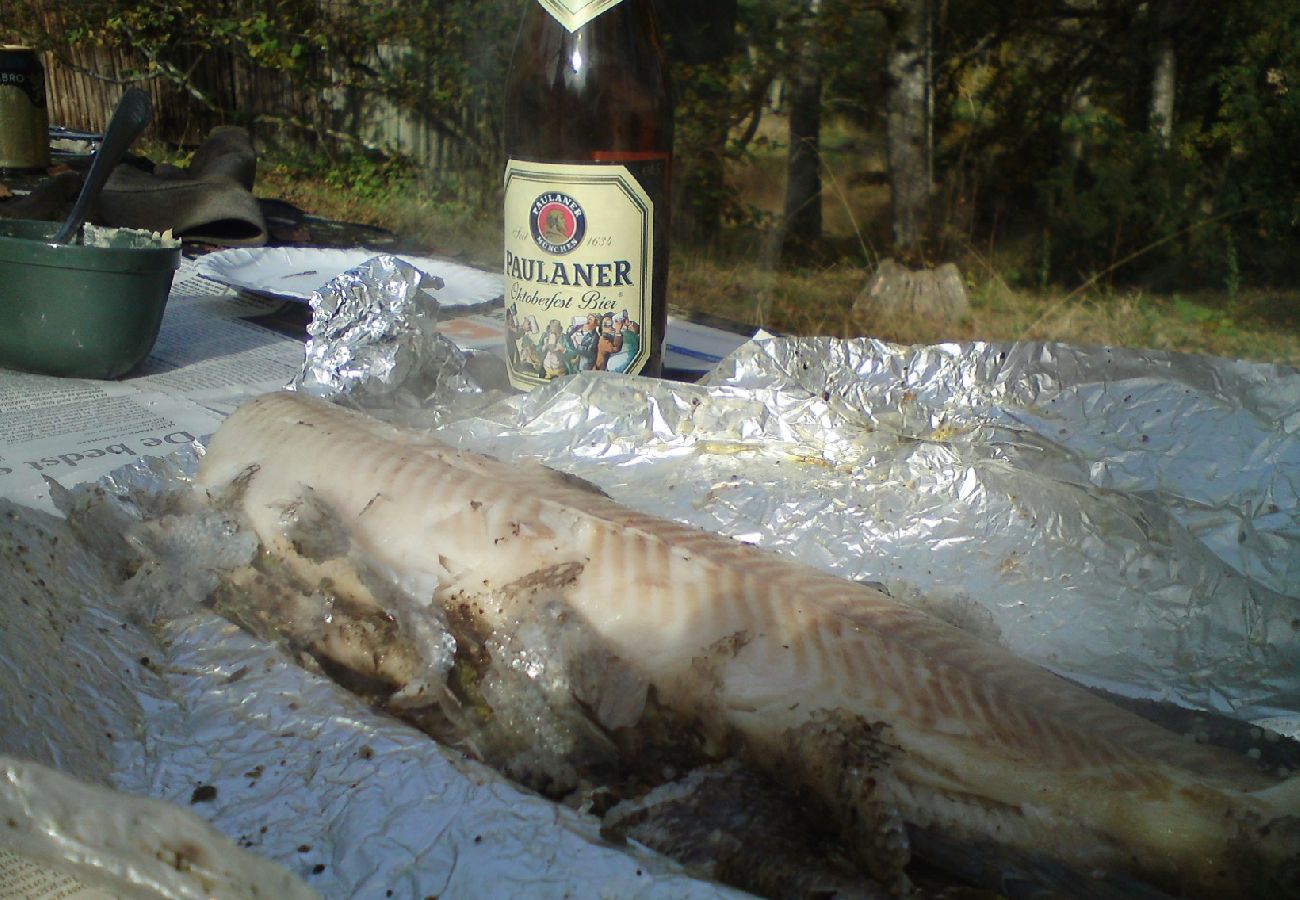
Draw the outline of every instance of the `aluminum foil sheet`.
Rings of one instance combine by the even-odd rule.
[[[885,588],[1077,680],[1133,697],[1155,698],[1288,729],[1300,723],[1300,373],[1278,367],[1143,351],[1097,350],[1029,343],[903,347],[877,342],[762,337],[744,346],[697,385],[587,372],[523,395],[503,393],[504,364],[494,357],[466,355],[432,332],[438,310],[406,263],[379,257],[319,292],[303,372],[294,386],[404,424],[429,426],[447,441],[507,458],[533,458],[593,482],[627,505],[712,529]],[[739,895],[687,876],[658,856],[602,843],[596,820],[518,789],[501,777],[369,707],[279,647],[255,640],[204,608],[212,569],[257,551],[217,512],[195,515],[184,499],[197,450],[168,462],[142,460],[98,484],[57,497],[67,521],[11,506],[0,508],[0,631],[0,750],[121,792],[164,800],[215,825],[238,848],[272,861],[301,885],[326,897],[718,897]],[[40,789],[22,797],[31,820],[47,823],[23,851],[67,863],[74,828],[59,821],[60,796]],[[76,851],[80,875],[121,869],[130,848],[102,845]],[[121,560],[133,553],[158,563],[130,571],[130,592],[123,592]],[[150,891],[139,868],[140,896],[184,896],[180,888]]]
[[[64,898],[91,900],[165,896],[193,900],[238,900],[255,897],[308,900],[319,895],[282,867],[235,844],[208,823],[176,805],[141,797],[133,797],[79,780],[39,763],[0,756],[0,815],[6,826],[4,842],[0,842],[0,892],[16,900]]]

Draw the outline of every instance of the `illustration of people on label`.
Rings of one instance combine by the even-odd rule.
[[[509,334],[509,343],[513,345],[517,368],[521,371],[541,372],[541,356],[539,346],[541,336],[535,316],[529,315],[517,321],[515,330]]]
[[[577,356],[577,371],[589,371],[595,369],[599,337],[599,317],[593,313],[583,318],[578,318],[569,330],[569,337],[575,349]]]
[[[618,347],[612,316],[605,316],[601,322],[597,352],[596,369],[600,371],[607,371],[608,358]]]
[[[610,355],[607,361],[607,370],[615,372],[625,372],[639,353],[641,344],[638,323],[627,318],[625,313],[623,318],[616,320],[616,325],[618,332],[619,347]]]
[[[505,344],[508,365],[513,369],[518,369],[519,363],[519,349],[518,342],[520,335],[517,304],[512,303],[506,308],[505,323],[507,338]]]
[[[595,369],[601,371],[626,372],[636,358],[641,348],[640,324],[631,319],[627,310],[623,310],[617,316],[607,315],[601,320],[597,345]]]
[[[571,362],[577,355],[559,319],[552,319],[549,323],[541,344],[542,364],[542,376],[548,378],[556,378],[572,372]]]
[[[616,316],[607,314],[602,318],[595,314],[575,318],[567,331],[559,319],[550,319],[544,332],[539,329],[537,319],[532,315],[520,317],[516,305],[506,310],[507,351],[511,363],[517,371],[547,380],[583,371],[627,372],[641,349],[640,325],[624,310]]]

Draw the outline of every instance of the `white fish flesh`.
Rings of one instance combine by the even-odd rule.
[[[510,629],[527,620],[538,595],[517,586],[544,583],[620,659],[653,687],[656,698],[724,748],[813,798],[873,874],[901,886],[896,862],[900,846],[929,834],[1053,863],[1085,878],[1084,895],[1120,893],[1131,880],[1186,897],[1300,897],[1300,777],[1278,782],[1242,759],[1171,734],[1005,651],[876,591],[732,540],[637,512],[542,466],[505,464],[301,395],[284,393],[259,398],[236,411],[216,433],[201,467],[199,482],[212,491],[238,483],[241,508],[271,552],[284,540],[281,522],[285,509],[307,490],[336,516],[369,558],[444,606],[473,611],[485,629]]]

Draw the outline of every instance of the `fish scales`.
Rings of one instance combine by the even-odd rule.
[[[630,510],[578,481],[532,464],[512,464],[470,453],[301,395],[284,393],[259,398],[236,411],[215,435],[200,471],[200,483],[214,489],[243,478],[241,506],[266,545],[275,550],[283,508],[308,488],[337,514],[363,550],[407,584],[432,586],[435,600],[486,595],[563,564],[573,568],[563,599],[667,704],[772,773],[817,793],[821,804],[844,823],[861,822],[864,805],[895,807],[909,826],[1050,857],[1077,871],[1133,873],[1190,896],[1300,896],[1300,778],[1281,782],[1256,772],[1247,761],[1182,739],[990,644],[877,591],[727,538]],[[507,629],[529,610],[500,600],[482,605],[488,626]],[[864,751],[888,759],[886,777],[853,781]]]

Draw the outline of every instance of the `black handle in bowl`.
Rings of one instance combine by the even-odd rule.
[[[131,145],[150,121],[152,114],[152,103],[148,93],[139,88],[131,87],[124,93],[114,110],[101,144],[92,161],[90,168],[71,213],[51,241],[64,245],[77,235],[112,170],[122,159]]]

